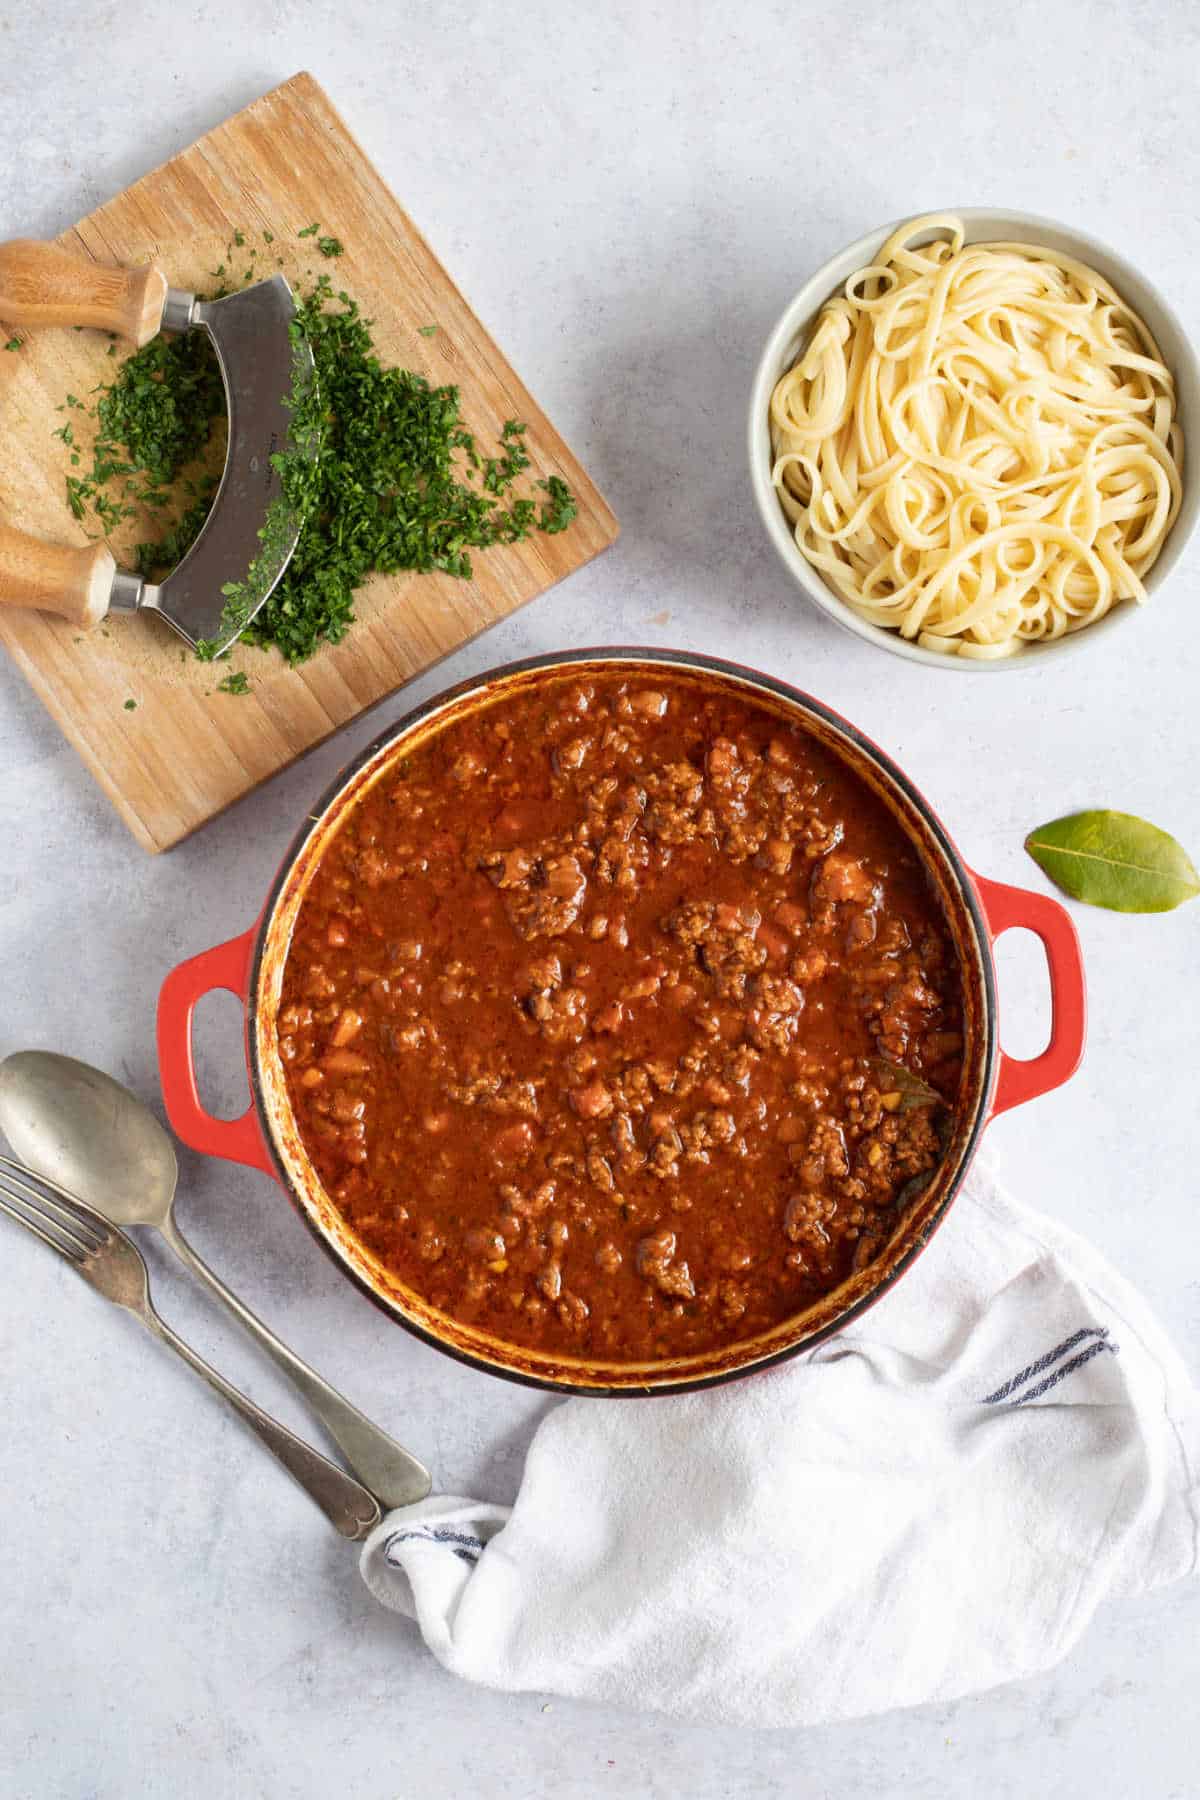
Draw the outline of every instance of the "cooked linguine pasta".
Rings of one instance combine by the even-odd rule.
[[[807,347],[771,396],[773,480],[801,552],[856,614],[930,649],[971,658],[1006,658],[1027,643],[1083,629],[1124,599],[1145,600],[1143,577],[1158,556],[1179,508],[1183,443],[1174,412],[1174,382],[1147,327],[1099,274],[1057,252],[1026,243],[965,244],[962,222],[953,216],[931,215],[909,222],[821,310]]]

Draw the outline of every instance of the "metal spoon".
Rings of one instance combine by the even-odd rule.
[[[328,1384],[258,1319],[202,1260],[179,1231],[172,1209],[179,1171],[171,1138],[147,1106],[112,1077],[78,1060],[50,1052],[21,1051],[0,1062],[0,1129],[16,1152],[33,1169],[85,1199],[115,1226],[142,1225],[158,1229],[182,1262],[210,1288],[288,1376],[344,1454],[350,1467],[386,1508],[413,1503],[429,1494],[432,1480],[427,1469]]]

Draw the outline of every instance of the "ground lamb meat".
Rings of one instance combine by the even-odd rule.
[[[694,949],[700,965],[714,980],[716,993],[722,998],[739,1000],[745,997],[749,976],[762,967],[767,957],[766,948],[755,941],[762,915],[752,906],[738,907],[719,903],[688,901],[662,921],[662,929],[684,945]]]
[[[663,1296],[690,1299],[694,1298],[695,1291],[687,1262],[676,1258],[676,1234],[672,1230],[663,1228],[639,1241],[636,1248],[636,1265],[638,1274],[646,1281],[651,1283]]]
[[[822,910],[839,904],[868,905],[875,896],[875,881],[860,861],[844,853],[834,853],[827,856],[815,866],[811,889],[814,903]]]

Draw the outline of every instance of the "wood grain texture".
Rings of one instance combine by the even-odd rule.
[[[57,245],[19,238],[0,245],[0,317],[7,325],[37,328],[84,325],[119,334],[140,348],[158,332],[169,288],[164,271],[152,264],[136,269],[112,269]]]
[[[459,385],[464,422],[487,447],[510,416],[528,422],[529,480],[556,474],[567,481],[578,500],[579,516],[565,533],[476,553],[471,582],[430,574],[376,578],[358,595],[357,622],[344,641],[292,670],[274,653],[239,647],[225,667],[245,669],[253,686],[244,698],[216,691],[223,668],[197,663],[159,619],[116,614],[88,637],[50,615],[3,610],[0,640],[145,849],[166,849],[423,670],[505,617],[608,546],[618,533],[609,508],[469,307],[311,76],[300,73],[81,221],[58,241],[110,265],[161,261],[174,287],[208,289],[238,228],[259,252],[255,272],[267,277],[281,266],[294,285],[330,271],[371,317],[380,358]],[[85,525],[72,520],[64,495],[70,453],[53,431],[69,420],[86,446],[83,412],[56,412],[68,392],[82,397],[113,372],[107,341],[93,333],[29,332],[18,352],[0,355],[0,519],[61,544],[85,544]],[[295,233],[314,221],[344,242],[345,254],[331,265]],[[138,536],[136,519],[112,540],[120,560]]]
[[[112,553],[103,541],[79,547],[55,545],[0,524],[0,607],[32,608],[53,613],[82,631],[94,628],[106,616],[116,566]]]

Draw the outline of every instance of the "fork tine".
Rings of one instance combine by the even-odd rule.
[[[54,1231],[82,1253],[87,1254],[99,1248],[106,1239],[83,1218],[77,1218],[69,1208],[51,1196],[44,1195],[34,1183],[11,1175],[0,1166],[0,1191],[16,1202],[44,1226]]]
[[[46,1227],[56,1232],[85,1254],[93,1252],[104,1243],[105,1237],[83,1217],[77,1215],[67,1206],[52,1196],[43,1193],[32,1183],[9,1174],[7,1170],[0,1168],[0,1191],[19,1204]]]
[[[56,1226],[62,1218],[73,1232],[85,1241],[85,1246],[90,1249],[106,1241],[111,1231],[110,1223],[88,1205],[59,1184],[26,1165],[0,1154],[0,1178],[10,1183],[6,1190],[11,1194],[15,1191],[27,1204],[51,1211]]]
[[[0,1191],[46,1229],[58,1234],[82,1253],[89,1253],[97,1246],[81,1227],[77,1228],[68,1217],[59,1218],[51,1208],[51,1203],[43,1198],[33,1186],[10,1176],[7,1171],[0,1169]]]
[[[0,1212],[21,1225],[51,1249],[71,1263],[82,1262],[84,1253],[75,1240],[63,1240],[53,1236],[32,1218],[0,1196]],[[5,1187],[0,1189],[0,1195],[11,1191]]]

